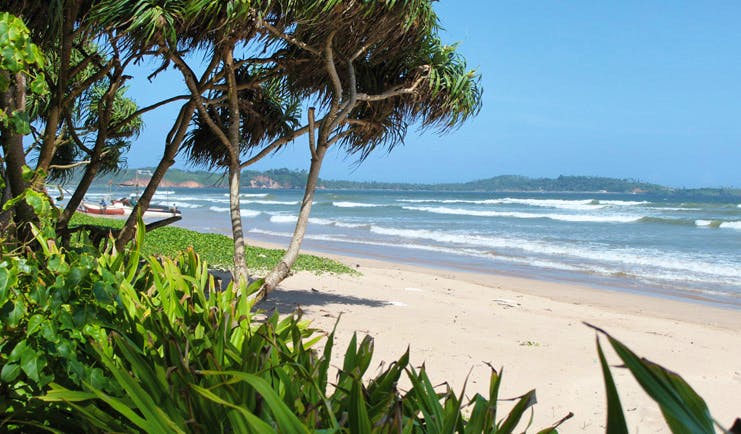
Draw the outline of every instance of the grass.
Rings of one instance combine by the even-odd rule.
[[[171,257],[190,246],[213,268],[228,269],[232,268],[233,243],[231,238],[222,234],[204,233],[172,226],[156,229],[146,234],[142,253],[146,255],[155,255]],[[331,259],[311,255],[301,254],[293,267],[293,271],[308,271],[316,273],[329,273],[352,274],[358,272],[351,268]],[[278,249],[270,249],[248,246],[246,253],[246,261],[249,268],[254,271],[265,271],[271,269],[278,263],[285,251]],[[77,212],[72,219],[70,226],[91,225],[115,229],[122,228],[124,220],[86,216]]]

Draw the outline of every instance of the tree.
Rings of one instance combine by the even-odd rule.
[[[384,145],[390,149],[402,139],[409,123],[420,122],[422,127],[439,126],[445,132],[479,110],[480,98],[477,75],[467,70],[453,48],[442,46],[437,37],[437,19],[428,0],[389,2],[333,1],[317,2],[222,2],[199,0],[158,4],[142,0],[108,1],[105,15],[109,26],[120,26],[137,50],[161,57],[164,68],[173,65],[180,71],[189,90],[194,116],[194,128],[182,143],[192,161],[226,168],[229,179],[231,220],[235,251],[233,272],[236,282],[246,282],[248,271],[244,259],[244,242],[239,200],[241,170],[301,135],[308,133],[312,160],[299,219],[290,247],[280,267],[266,277],[265,294],[286,276],[299,250],[323,158],[330,147],[337,143],[350,153],[358,153],[362,159],[375,148]],[[296,98],[319,107],[308,111],[306,125],[296,126]],[[205,67],[199,75],[191,63],[193,51],[205,55]],[[126,242],[133,233],[128,221],[117,242]],[[188,127],[189,118],[180,117],[176,136]],[[136,10],[136,19],[126,16]]]
[[[280,83],[271,78],[273,72],[244,60],[235,60],[235,50],[256,38],[255,23],[258,16],[280,14],[279,2],[252,3],[248,2],[239,3],[198,0],[166,5],[176,7],[169,8],[138,0],[111,1],[104,14],[109,24],[124,26],[133,46],[140,50],[155,54],[163,60],[163,68],[171,64],[180,71],[190,93],[192,113],[198,113],[194,122],[215,139],[209,143],[219,147],[221,154],[213,163],[227,168],[230,188],[230,213],[234,246],[234,277],[237,282],[246,282],[248,277],[244,256],[245,249],[239,199],[240,172],[244,165],[261,158],[308,129],[293,130],[292,110],[297,106],[289,101],[283,101],[279,91]],[[187,54],[193,50],[206,51],[207,65],[203,73],[197,75]],[[190,117],[183,116],[178,122],[177,143],[167,147],[175,154],[190,121]],[[133,235],[133,220],[129,218],[116,243],[126,243]],[[241,157],[247,150],[261,146],[262,150],[247,162],[242,162]],[[127,11],[137,10],[137,19],[132,21],[126,17]],[[189,148],[198,158],[199,151],[197,146]],[[283,137],[271,143],[264,143],[279,135]]]
[[[28,180],[25,153],[23,147],[23,136],[30,131],[29,119],[26,110],[26,100],[27,86],[33,93],[40,94],[44,92],[43,82],[44,78],[42,71],[45,60],[39,48],[31,42],[30,32],[20,19],[4,11],[0,16],[0,140],[2,144],[4,165],[2,182],[3,198],[20,197],[26,189]],[[21,225],[34,219],[34,211],[23,201],[18,201],[13,208],[16,224]],[[2,220],[6,225],[10,218],[3,218]]]
[[[266,23],[266,27],[274,36],[286,42],[285,57],[279,61],[287,70],[289,82],[312,90],[325,108],[321,122],[314,121],[314,109],[309,111],[309,146],[311,162],[304,195],[294,233],[285,254],[277,265],[265,278],[257,298],[264,297],[286,278],[297,258],[307,226],[322,162],[329,148],[336,143],[350,153],[359,155],[361,160],[378,147],[384,145],[390,150],[403,139],[409,125],[416,122],[423,127],[437,127],[442,132],[448,131],[478,112],[481,102],[481,92],[478,75],[466,69],[465,62],[455,51],[455,47],[443,46],[437,35],[437,19],[429,2],[410,1],[386,6],[375,3],[345,2],[329,11],[333,18],[319,25],[312,21],[301,23],[287,32],[281,32]]]

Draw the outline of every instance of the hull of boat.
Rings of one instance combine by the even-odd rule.
[[[115,200],[112,204],[104,206],[85,202],[82,203],[78,209],[80,212],[92,215],[98,215],[114,217],[128,217],[133,210],[133,207],[125,205]],[[181,216],[181,212],[177,209],[160,207],[151,207],[146,211],[144,213],[143,218],[166,218],[176,216]]]
[[[117,216],[121,216],[125,215],[125,210],[122,206],[117,204],[107,205],[100,205],[84,202],[79,206],[78,211],[88,214],[94,215]]]

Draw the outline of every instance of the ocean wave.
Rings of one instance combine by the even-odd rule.
[[[340,201],[338,202],[332,202],[332,206],[343,208],[363,208],[380,207],[384,205],[377,204],[363,203],[344,201]]]
[[[166,205],[170,205],[174,204],[177,208],[188,209],[202,208],[204,206],[197,204],[195,204],[187,202],[183,202],[177,201],[178,202],[167,203],[163,203]]]
[[[240,197],[246,198],[255,197],[265,197],[269,196],[269,193],[242,193],[241,192]],[[228,193],[224,193],[223,196],[228,197],[231,195]]]
[[[641,252],[631,248],[624,251],[602,251],[561,246],[519,239],[492,238],[483,236],[447,233],[439,231],[385,228],[373,225],[370,231],[378,234],[391,235],[409,239],[427,239],[435,241],[456,243],[460,246],[433,245],[411,241],[401,242],[352,238],[326,234],[316,234],[306,235],[306,239],[427,251],[462,256],[476,257],[543,268],[625,278],[635,278],[649,282],[691,282],[741,285],[741,274],[733,264],[716,264],[710,257],[707,261],[694,258],[679,258],[675,256],[653,252]],[[292,234],[251,228],[250,232],[274,236],[288,237]],[[519,248],[526,251],[525,256],[506,254],[505,248]],[[532,255],[535,254],[549,254],[551,258]],[[474,246],[490,248],[483,250]],[[570,263],[569,258],[576,261]]]
[[[694,221],[694,224],[699,227],[705,227],[716,228],[720,227],[723,222],[722,222],[718,220],[707,220],[699,219]]]
[[[733,221],[731,222],[725,222],[721,223],[719,227],[722,228],[726,228],[738,230],[741,230],[741,221]]]
[[[175,196],[171,195],[161,194],[158,192],[153,195],[152,200],[158,200],[167,202],[192,201],[204,201],[204,197],[194,196]],[[134,196],[136,195],[131,195]]]
[[[642,205],[650,203],[649,201],[634,201],[612,200],[599,200],[598,203],[600,204],[616,206],[633,206]]]
[[[271,223],[295,223],[299,217],[295,215],[271,215],[270,219],[269,219]]]
[[[157,190],[155,194],[166,194],[164,195],[171,194],[175,194],[175,191],[171,190]]]
[[[572,222],[616,223],[627,223],[639,221],[642,217],[634,215],[598,215],[544,214],[517,212],[489,211],[442,207],[416,207],[406,206],[402,209],[417,211],[428,212],[437,214],[460,215],[482,217],[498,217],[528,219],[538,219],[538,218]]]
[[[398,202],[413,203],[431,203],[454,204],[470,204],[485,205],[508,204],[516,204],[537,207],[574,210],[595,210],[609,207],[624,206],[633,206],[646,204],[651,202],[643,201],[600,200],[595,199],[573,200],[551,199],[504,198],[499,199],[470,200],[458,199],[399,199]]]
[[[301,202],[297,201],[284,201],[264,200],[243,200],[245,201],[240,201],[240,203],[251,204],[274,205],[297,205]]]
[[[314,217],[310,217],[308,221],[309,224],[325,226],[334,226],[353,229],[354,228],[370,228],[370,224],[350,223],[329,219]],[[295,224],[298,218],[296,215],[289,215],[278,214],[270,216],[270,223],[288,223]]]
[[[245,209],[241,209],[240,212],[242,218],[251,218],[259,216],[263,212],[253,210]],[[208,210],[219,213],[229,213],[231,208],[227,207],[222,207],[211,206]]]
[[[675,218],[670,218],[650,216],[641,217],[638,221],[639,223],[662,224],[672,225],[689,226],[698,226],[697,223],[698,220]]]
[[[646,267],[676,271],[677,279],[688,278],[687,270],[699,276],[721,276],[737,282],[741,285],[741,271],[736,263],[722,264],[714,257],[705,258],[700,255],[683,258],[681,255],[647,249],[624,248],[607,250],[600,246],[585,245],[581,246],[545,242],[537,240],[530,240],[518,237],[496,237],[470,233],[460,233],[420,229],[402,229],[371,225],[371,232],[378,234],[406,239],[425,239],[437,242],[472,247],[483,247],[488,249],[519,250],[528,255],[544,255],[575,260],[587,260],[615,266]]]

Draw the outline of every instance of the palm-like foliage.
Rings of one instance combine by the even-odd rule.
[[[101,108],[101,103],[108,86],[101,82],[86,92],[77,100],[72,114],[65,123],[62,132],[62,142],[56,150],[49,173],[50,180],[67,181],[72,174],[69,166],[73,164],[90,158],[90,148],[85,146],[94,142],[99,126],[99,116]],[[123,87],[118,89],[114,98],[109,124],[117,127],[106,131],[105,149],[100,156],[99,174],[114,173],[125,167],[126,160],[125,155],[131,144],[131,139],[137,137],[143,127],[143,122],[140,116],[133,116],[138,108],[137,104],[131,99],[126,96],[127,88]],[[74,134],[85,148],[81,148],[76,141],[70,137]]]
[[[240,116],[240,152],[245,153],[279,137],[289,135],[298,126],[299,101],[286,91],[284,84],[281,80],[263,78],[270,72],[262,68],[256,68],[249,66],[244,66],[236,72],[238,86],[245,88],[238,92]],[[191,164],[206,166],[228,166],[227,154],[219,140],[200,115],[196,114],[193,127],[183,143],[183,150]],[[212,105],[207,108],[209,114],[225,131],[233,120],[228,108],[221,105]],[[224,100],[224,91],[213,91],[210,96],[217,100]]]
[[[467,69],[465,61],[456,51],[454,46],[443,46],[437,34],[440,26],[429,1],[412,1],[408,2],[346,2],[329,10],[326,21],[299,21],[289,36],[320,49],[331,34],[335,65],[343,88],[350,92],[350,75],[354,75],[357,94],[379,96],[403,89],[414,90],[383,98],[358,102],[348,116],[348,122],[341,141],[347,152],[357,154],[364,158],[377,147],[384,146],[389,150],[402,141],[409,125],[417,123],[424,128],[430,127],[445,132],[457,126],[479,111],[481,103],[480,75]],[[330,105],[334,93],[323,56],[319,56],[296,44],[287,43],[277,52],[278,62],[285,71],[293,92],[306,96],[314,96],[325,108]],[[354,71],[348,71],[350,62]]]

